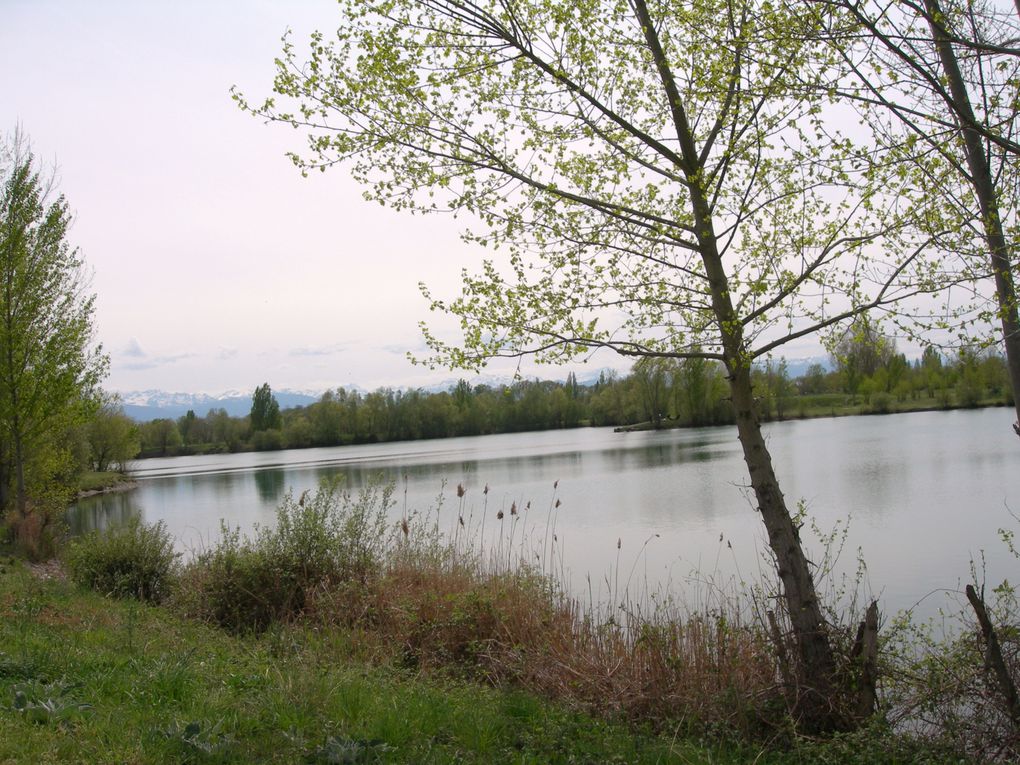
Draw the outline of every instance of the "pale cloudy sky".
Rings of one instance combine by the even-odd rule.
[[[405,359],[406,351],[421,348],[418,320],[443,321],[429,313],[416,285],[425,280],[437,295],[454,296],[461,266],[475,267],[481,253],[461,242],[453,220],[397,214],[361,199],[360,189],[339,170],[303,179],[283,153],[303,146],[301,134],[281,125],[266,125],[240,112],[229,97],[232,84],[256,102],[269,93],[281,36],[289,26],[299,41],[314,29],[335,29],[340,18],[332,0],[175,0],[171,3],[121,0],[0,0],[0,132],[9,133],[20,123],[40,159],[57,167],[59,185],[77,215],[71,237],[94,270],[98,337],[113,360],[108,389],[222,392],[228,389],[251,389],[266,380],[275,388],[323,389],[340,385],[422,385],[456,375],[413,367]],[[609,355],[594,358],[589,366],[627,368],[629,363]],[[563,377],[567,371],[541,368],[542,377]]]

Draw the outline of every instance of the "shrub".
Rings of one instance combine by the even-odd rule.
[[[72,580],[76,583],[114,597],[133,597],[152,602],[159,602],[167,596],[177,573],[176,563],[178,554],[174,552],[172,538],[162,521],[155,524],[146,524],[133,517],[125,524],[103,532],[92,532],[72,542],[68,550],[66,560]]]
[[[50,503],[30,505],[24,514],[16,510],[10,511],[4,520],[5,532],[27,558],[33,562],[55,557],[65,530],[62,518],[64,512]]]
[[[877,392],[871,396],[871,412],[879,414],[889,414],[893,409],[893,398],[889,393],[883,392]]]
[[[355,496],[329,483],[310,496],[306,491],[297,501],[289,493],[278,508],[276,527],[258,529],[253,537],[242,536],[239,531],[224,528],[218,545],[195,559],[185,570],[186,587],[182,588],[178,604],[186,613],[209,620],[233,632],[266,629],[271,623],[303,613],[315,590],[365,584],[376,575],[382,564],[387,534],[386,513],[392,503],[392,488],[368,487]]]

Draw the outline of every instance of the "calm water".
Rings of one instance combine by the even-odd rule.
[[[323,478],[343,474],[349,486],[361,487],[378,475],[397,484],[395,519],[407,508],[438,515],[443,529],[454,529],[460,506],[477,539],[484,514],[486,537],[511,533],[510,504],[523,508],[512,531],[534,555],[556,536],[557,563],[575,591],[587,594],[589,585],[596,598],[628,582],[636,589],[663,586],[682,590],[705,578],[754,577],[763,565],[764,530],[751,504],[735,428],[719,428],[618,434],[604,428],[279,452],[145,460],[137,463],[138,490],[83,500],[71,513],[75,530],[102,527],[136,514],[150,522],[164,520],[184,551],[199,549],[217,538],[221,520],[244,529],[273,523],[275,508],[285,493],[314,489]],[[803,499],[809,514],[825,532],[849,521],[849,532],[840,563],[842,570],[854,570],[859,547],[868,566],[868,581],[887,611],[920,604],[919,613],[931,616],[946,600],[937,591],[958,589],[969,577],[971,561],[985,560],[988,583],[1020,579],[1020,566],[998,539],[998,528],[1020,529],[1010,510],[1020,515],[1020,445],[1010,426],[1010,409],[990,409],[772,423],[766,430],[781,485],[792,506]],[[821,561],[820,545],[810,543],[812,560]],[[458,482],[467,489],[462,501],[455,496]]]

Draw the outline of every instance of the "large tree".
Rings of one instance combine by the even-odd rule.
[[[141,447],[138,425],[124,413],[120,398],[115,394],[104,394],[98,409],[91,418],[86,431],[90,452],[90,461],[93,469],[101,472],[109,470],[126,471],[128,463],[138,455]]]
[[[607,348],[631,357],[702,358],[724,364],[749,478],[774,556],[799,660],[799,713],[807,727],[830,728],[840,722],[832,705],[835,663],[829,632],[799,536],[778,482],[762,432],[751,372],[754,361],[795,338],[839,329],[857,315],[916,295],[927,241],[916,238],[914,191],[871,157],[870,147],[850,141],[822,123],[830,101],[822,88],[803,88],[829,71],[821,49],[810,42],[822,23],[814,9],[752,0],[536,2],[509,0],[342,0],[343,23],[334,40],[315,33],[305,62],[287,39],[274,86],[278,96],[255,108],[238,95],[242,108],[309,129],[309,152],[293,159],[305,170],[345,162],[374,198],[398,208],[471,213],[480,223],[466,238],[499,251],[503,261],[485,260],[477,276],[464,271],[462,295],[451,301],[429,297],[432,307],[460,316],[463,335],[452,340],[424,326],[436,362],[476,368],[492,357],[529,355],[554,363]]]
[[[0,147],[0,505],[6,507],[13,503],[22,514],[28,512],[33,469],[42,491],[48,490],[49,476],[65,448],[60,439],[70,426],[83,420],[94,406],[98,384],[106,370],[107,359],[93,342],[94,295],[89,294],[87,276],[80,253],[66,241],[71,217],[64,197],[51,198],[51,185],[42,174],[24,138],[18,135]]]
[[[934,225],[944,231],[939,244],[960,259],[957,267],[976,284],[992,282],[994,309],[977,313],[982,322],[999,323],[1017,415],[1016,432],[1020,436],[1020,320],[1015,280],[1017,250],[1020,138],[1020,5],[1006,0],[905,0],[891,4],[882,0],[814,0],[822,6],[839,11],[831,16],[830,37],[853,78],[841,80],[840,92],[859,106],[887,149],[911,167],[918,186],[931,192]]]

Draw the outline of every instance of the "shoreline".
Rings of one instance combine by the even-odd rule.
[[[104,494],[109,494],[125,492],[132,490],[138,487],[139,481],[129,478],[125,479],[104,487],[91,489],[81,490],[75,495],[75,501]]]
[[[955,406],[929,406],[881,411],[870,410],[803,413],[793,413],[781,417],[762,418],[762,424],[829,418],[865,417],[934,412],[967,411],[994,408],[1009,408],[1013,405],[1007,403],[989,403],[971,407]],[[641,423],[614,427],[614,432],[619,433],[661,430],[687,429],[703,427],[724,427],[734,423],[720,423],[716,425],[694,425],[672,421],[656,427],[646,421]]]

